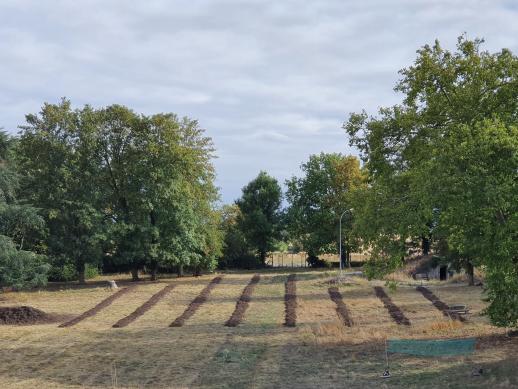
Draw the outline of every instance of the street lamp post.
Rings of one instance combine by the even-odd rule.
[[[339,221],[339,254],[340,274],[340,279],[342,279],[343,272],[342,255],[342,219],[344,215],[348,212],[352,212],[353,208],[344,211],[341,215]]]

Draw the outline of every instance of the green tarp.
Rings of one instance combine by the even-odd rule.
[[[448,356],[465,355],[473,353],[475,348],[476,338],[466,338],[464,339],[448,339],[426,340],[402,339],[398,339],[388,340],[388,352],[393,353],[398,353],[422,356]]]

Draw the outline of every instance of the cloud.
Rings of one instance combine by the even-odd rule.
[[[224,201],[231,201],[239,196],[241,188],[263,168],[282,180],[298,172],[298,166],[312,153],[327,151],[351,153],[341,126],[349,113],[363,109],[373,113],[380,107],[397,103],[400,98],[392,89],[398,78],[397,70],[411,64],[419,47],[438,38],[451,49],[461,33],[486,38],[486,48],[493,51],[505,47],[517,52],[518,10],[513,2],[484,0],[401,0],[397,1],[291,0],[192,0],[188,2],[154,1],[141,2],[88,0],[67,1],[5,0],[0,3],[2,22],[0,26],[0,125],[14,132],[26,113],[37,112],[44,101],[54,102],[66,95],[77,105],[88,103],[99,106],[115,103],[125,104],[139,112],[148,113],[170,111],[196,118],[214,140],[220,157],[215,161]]]

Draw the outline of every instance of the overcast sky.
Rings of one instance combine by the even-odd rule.
[[[419,47],[438,38],[444,46],[453,49],[458,35],[466,32],[469,36],[486,38],[485,48],[493,52],[505,46],[518,53],[518,2],[493,0],[393,1],[304,0],[178,1],[47,1],[0,0],[0,126],[15,134],[26,113],[38,112],[43,102],[56,102],[65,95],[76,107],[88,103],[98,107],[115,103],[124,104],[141,113],[173,112],[195,118],[214,140],[219,158],[215,162],[223,202],[230,202],[239,197],[241,188],[261,170],[266,170],[281,182],[299,171],[299,166],[311,154],[325,152],[353,153],[341,127],[349,113],[364,109],[373,114],[379,107],[397,103],[401,98],[392,91],[400,69],[411,64]]]

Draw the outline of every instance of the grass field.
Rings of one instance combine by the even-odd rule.
[[[503,330],[492,327],[480,313],[484,306],[481,288],[455,284],[430,283],[428,287],[445,303],[469,303],[473,314],[463,323],[446,318],[411,285],[401,286],[394,292],[385,287],[385,291],[410,321],[411,325],[397,325],[374,292],[373,286],[384,286],[384,282],[370,282],[359,278],[338,287],[353,322],[351,327],[345,326],[337,314],[335,304],[329,296],[330,281],[336,272],[296,270],[297,327],[285,327],[285,280],[292,270],[264,271],[254,288],[242,323],[235,327],[225,326],[245,288],[255,273],[239,272],[226,273],[193,315],[180,327],[168,327],[186,309],[216,275],[163,279],[158,282],[142,282],[94,316],[67,328],[58,328],[59,323],[29,326],[1,326],[0,331],[0,388],[7,388],[231,388],[337,388],[402,388],[436,387],[441,388],[497,388],[518,387],[518,338],[505,338]],[[29,305],[51,313],[76,316],[91,308],[114,292],[96,283],[88,288],[57,287],[42,292],[0,294],[0,306]],[[391,378],[383,380],[380,376],[385,366],[384,342],[386,338],[445,338],[478,337],[476,353],[466,357],[424,358],[390,354]],[[112,328],[113,324],[133,312],[170,282],[177,284],[163,299],[125,328]],[[484,369],[482,376],[473,377],[471,373],[474,367]],[[120,279],[120,286],[128,285]]]

